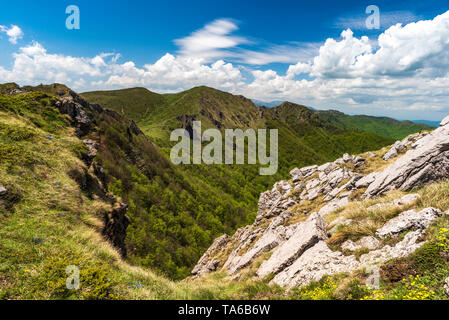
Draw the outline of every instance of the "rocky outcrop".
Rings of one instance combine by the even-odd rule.
[[[200,259],[195,267],[192,271],[192,275],[199,276],[216,270],[217,267],[220,260],[214,259],[210,259],[213,255],[217,251],[221,250],[229,240],[229,236],[225,235],[217,238]]]
[[[438,181],[449,176],[449,125],[442,126],[415,142],[410,150],[384,170],[376,175],[374,180],[369,186],[364,195],[366,197],[372,197],[380,195],[394,189],[398,189],[406,191],[419,187],[427,183]]]
[[[106,239],[108,239],[119,251],[122,257],[126,257],[127,251],[125,244],[126,230],[130,222],[130,220],[126,213],[128,209],[128,205],[122,203],[118,203],[112,210],[104,215],[104,226],[102,232]]]
[[[59,99],[56,103],[60,113],[69,115],[76,129],[76,134],[78,137],[82,137],[86,135],[90,132],[92,124],[91,120],[88,116],[80,103],[75,99],[73,95],[71,96]]]
[[[105,201],[110,202],[113,207],[110,211],[104,214],[104,224],[102,232],[105,237],[118,249],[122,257],[126,257],[127,251],[125,244],[126,230],[130,222],[129,218],[126,214],[129,205],[120,202],[111,194],[108,192],[107,179],[106,173],[101,164],[95,161],[96,154],[102,150],[101,137],[97,133],[96,124],[99,116],[106,116],[121,122],[126,123],[126,129],[130,141],[133,135],[141,135],[143,134],[134,121],[129,120],[112,110],[105,109],[95,104],[91,104],[69,89],[67,96],[60,97],[56,103],[56,106],[61,114],[67,114],[70,118],[75,129],[75,133],[79,138],[87,136],[90,137],[82,141],[87,148],[87,153],[81,157],[87,167],[70,170],[68,173],[80,186],[84,190],[86,190],[102,197]]]
[[[88,148],[87,154],[85,155],[83,159],[88,167],[92,164],[93,161],[97,154],[99,146],[99,143],[93,140],[89,139],[83,141],[84,145]]]
[[[259,280],[272,276],[272,282],[285,287],[302,286],[321,279],[325,275],[348,273],[381,264],[391,259],[406,257],[424,244],[426,230],[434,220],[443,215],[440,210],[433,208],[405,210],[420,202],[420,194],[410,193],[388,202],[380,202],[367,208],[368,214],[377,214],[377,210],[404,210],[374,232],[353,240],[347,240],[337,247],[327,245],[328,237],[338,232],[340,228],[358,222],[341,215],[327,225],[324,218],[349,204],[354,199],[372,198],[396,189],[406,191],[449,177],[449,117],[441,122],[441,127],[430,133],[417,133],[397,142],[385,153],[367,153],[362,156],[345,155],[332,162],[293,169],[290,173],[291,180],[276,182],[272,189],[260,194],[257,216],[253,224],[239,229],[232,237],[224,236],[205,253],[191,273],[198,275],[217,270],[222,270],[235,277],[257,268],[256,275]],[[371,172],[366,166],[381,161],[388,161],[381,170]],[[398,235],[405,234],[400,242]],[[388,245],[383,245],[388,238]],[[372,157],[379,158],[372,161]]]
[[[398,199],[394,199],[393,201],[384,203],[379,203],[371,206],[366,209],[371,210],[375,210],[393,206],[403,206],[413,204],[420,198],[420,195],[415,193],[416,194],[408,194]]]

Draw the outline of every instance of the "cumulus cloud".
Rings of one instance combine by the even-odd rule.
[[[449,27],[449,11],[430,20],[424,20],[403,25],[397,24],[387,29],[374,40],[365,36],[356,37],[350,29],[344,30],[338,39],[329,38],[318,48],[308,47],[307,55],[291,63],[284,74],[271,70],[251,69],[225,59],[215,53],[222,50],[234,49],[246,40],[229,35],[238,27],[229,20],[218,20],[178,42],[183,50],[177,55],[167,53],[155,62],[140,66],[131,61],[119,62],[121,55],[114,53],[102,53],[92,57],[75,57],[47,52],[43,46],[36,42],[21,48],[14,55],[14,63],[11,71],[0,66],[0,79],[30,84],[44,82],[63,82],[77,90],[110,89],[137,86],[142,86],[161,92],[174,92],[200,85],[207,85],[260,100],[288,100],[322,108],[334,108],[343,107],[354,112],[365,110],[380,114],[399,111],[418,113],[427,110],[435,115],[449,110]],[[266,63],[281,59],[289,49],[256,54],[246,51],[247,59],[253,59],[253,64]],[[202,42],[197,48],[196,41]]]
[[[15,25],[11,25],[10,28],[6,27],[7,26],[0,25],[0,32],[4,33],[8,36],[9,40],[12,44],[17,44],[17,41],[23,37],[23,32],[20,27],[19,27]]]
[[[13,54],[14,62],[11,71],[0,66],[0,80],[5,81],[14,81],[29,84],[59,82],[71,85],[78,90],[91,89],[91,85],[98,89],[105,88],[113,88],[135,86],[143,86],[156,89],[167,90],[180,88],[185,89],[199,85],[208,85],[229,90],[243,84],[243,76],[238,68],[229,63],[219,60],[211,64],[206,64],[205,59],[166,54],[153,64],[148,64],[140,68],[131,61],[118,64],[119,54],[111,53],[102,53],[92,57],[75,57],[59,54],[48,53],[46,49],[37,41],[29,45],[21,48]]]

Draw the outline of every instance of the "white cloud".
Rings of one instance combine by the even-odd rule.
[[[253,49],[244,48],[243,45],[256,45],[256,43],[246,38],[232,35],[232,33],[239,29],[237,24],[234,20],[226,19],[218,19],[206,25],[201,29],[182,39],[178,39],[174,41],[180,48],[178,53],[182,56],[198,58],[202,58],[207,62],[212,62],[218,59],[228,59],[234,62],[243,63],[251,65],[263,65],[271,63],[295,63],[300,60],[302,61],[311,59],[317,53],[319,46],[315,43],[293,43],[281,45],[275,45],[271,44],[257,50]]]
[[[11,25],[10,28],[6,27],[7,26],[0,25],[0,32],[4,33],[8,36],[9,40],[12,44],[17,44],[17,41],[23,37],[23,32],[20,27],[19,27],[15,25]]]
[[[206,85],[265,101],[278,100],[288,100],[322,108],[344,108],[353,112],[367,110],[371,113],[385,114],[414,113],[419,115],[425,110],[434,117],[449,109],[449,11],[432,19],[404,25],[395,25],[386,30],[375,39],[356,37],[350,29],[343,31],[339,39],[327,39],[318,49],[311,45],[301,47],[307,51],[298,51],[302,57],[293,61],[284,74],[271,70],[256,70],[241,66],[226,59],[214,57],[215,52],[235,48],[245,40],[235,40],[230,34],[237,26],[226,20],[218,20],[184,39],[181,45],[185,50],[178,55],[166,54],[154,63],[138,66],[132,61],[119,62],[120,54],[102,53],[92,57],[75,57],[47,52],[43,46],[36,42],[21,48],[14,55],[14,64],[10,71],[0,66],[0,79],[27,84],[63,82],[77,90],[110,89],[137,86],[142,86],[161,92],[176,92],[200,85]],[[278,50],[267,51],[256,54],[249,50],[233,52],[233,59],[237,59],[245,51],[247,63],[262,64],[280,60],[293,53],[288,51],[295,46],[285,47],[278,46]],[[193,44],[199,39],[213,39],[210,43],[196,48]]]
[[[185,56],[198,58],[211,59],[228,56],[227,57],[234,55],[230,52],[224,49],[230,49],[236,47],[241,44],[248,43],[250,42],[245,38],[231,35],[232,32],[238,30],[238,27],[234,21],[229,19],[218,19],[208,24],[201,29],[194,32],[190,35],[184,38],[175,40],[175,42],[180,48],[180,54]]]

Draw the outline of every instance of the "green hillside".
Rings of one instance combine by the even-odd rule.
[[[79,139],[69,117],[59,112],[55,96],[40,91],[26,92],[10,95],[0,94],[0,183],[8,190],[0,195],[0,299],[227,299],[236,298],[249,299],[265,295],[282,297],[283,291],[276,287],[250,281],[233,282],[221,275],[214,275],[208,283],[190,281],[174,282],[160,275],[164,274],[173,278],[184,277],[214,237],[223,232],[232,232],[243,218],[245,213],[233,199],[198,181],[193,182],[164,158],[143,134],[127,133],[133,123],[116,113],[98,108],[84,109],[95,123],[90,133]],[[121,259],[118,251],[101,234],[104,229],[105,217],[116,209],[119,201],[126,201],[131,222],[127,232],[128,261]],[[103,166],[107,173],[105,184],[85,162],[87,150],[82,141],[87,138],[100,138],[101,148],[94,161]],[[81,290],[69,290],[66,286],[66,267],[72,265],[80,268]],[[43,91],[51,91],[51,87],[45,87]]]
[[[362,115],[348,115],[338,111],[332,110],[328,110],[326,111],[317,111],[319,117],[335,126],[345,129],[356,129],[361,131],[373,133],[382,136],[388,137],[399,140],[413,133],[423,130],[430,130],[434,128],[426,124],[416,123],[409,121],[400,121],[386,117],[377,117]]]

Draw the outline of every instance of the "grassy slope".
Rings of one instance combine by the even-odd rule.
[[[329,110],[327,111],[317,111],[318,115],[323,119],[336,126],[345,129],[355,129],[376,134],[382,136],[398,139],[402,139],[410,134],[424,130],[429,130],[433,128],[425,124],[414,123],[410,121],[399,121],[391,118],[383,117],[377,117],[361,115],[347,115],[338,111]]]

